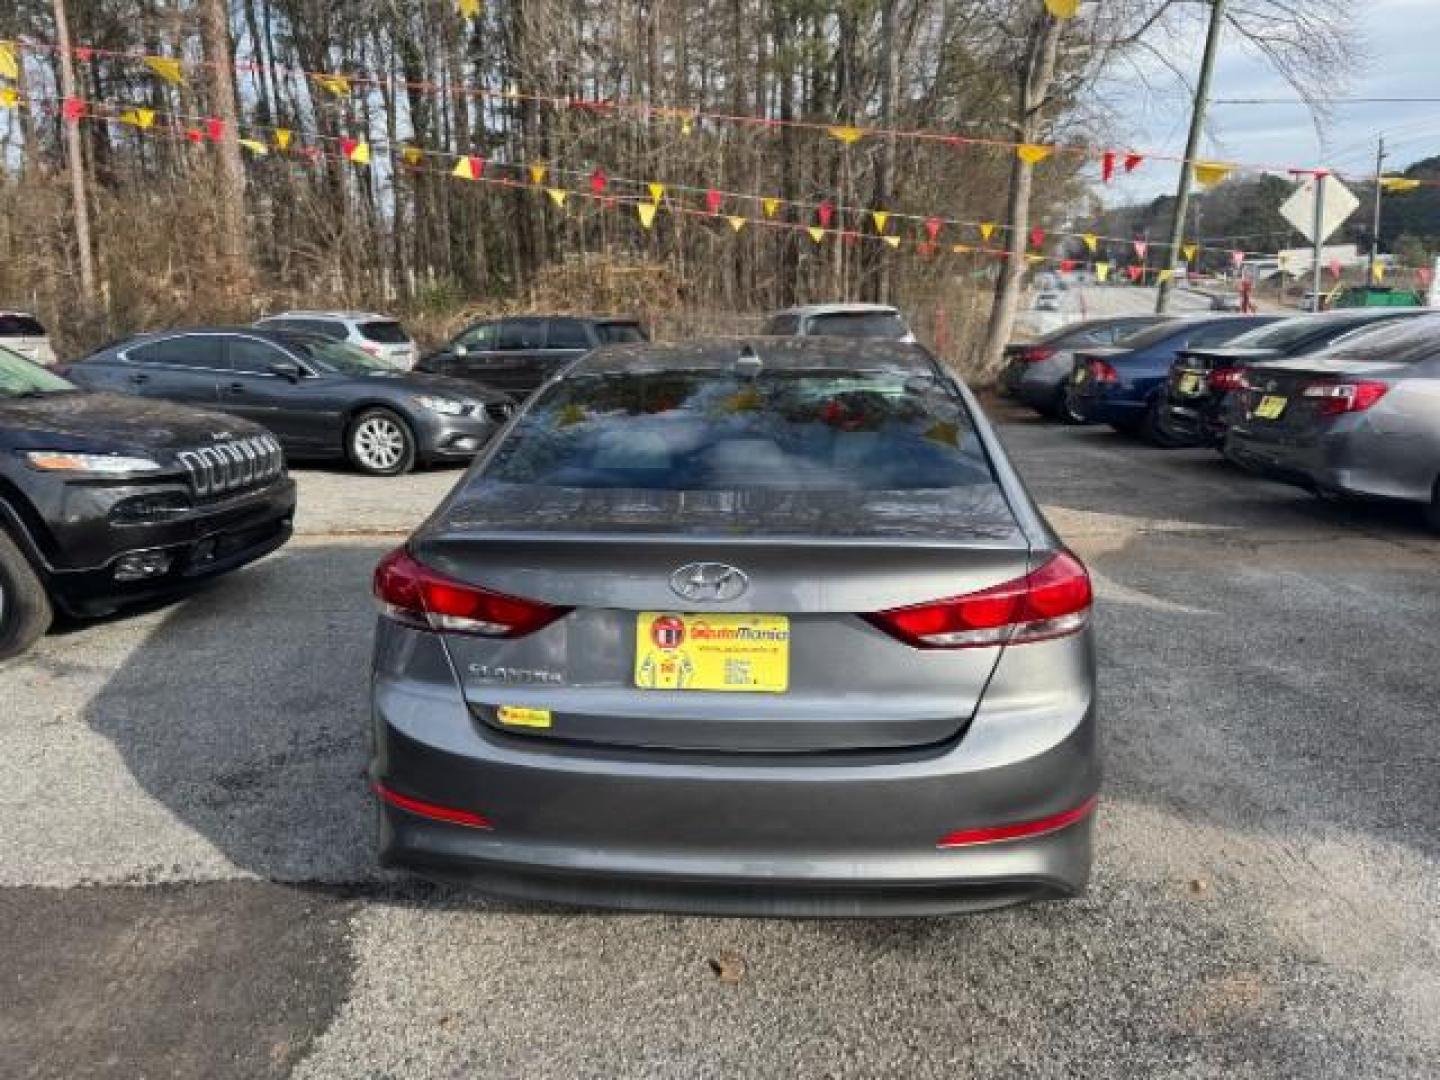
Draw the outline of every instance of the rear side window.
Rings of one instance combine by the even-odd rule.
[[[963,402],[944,382],[907,373],[764,372],[753,379],[716,371],[661,373],[582,373],[563,379],[544,392],[505,441],[486,470],[487,478],[518,484],[553,487],[682,490],[899,490],[960,488],[995,483]]]
[[[596,334],[601,344],[639,343],[648,341],[649,339],[643,328],[638,323],[624,322],[612,322],[596,324]]]
[[[590,339],[583,324],[573,319],[551,319],[549,325],[546,347],[553,349],[590,349]]]
[[[0,314],[0,337],[42,337],[46,335],[44,327],[32,316],[16,314]]]
[[[386,344],[409,344],[411,339],[398,322],[392,320],[364,322],[358,325],[361,336],[366,340],[377,343]]]
[[[126,355],[130,361],[146,365],[155,365],[220,369],[226,367],[223,338],[211,335],[188,335],[149,343],[126,350]]]
[[[322,336],[334,340],[344,340],[348,335],[348,330],[343,323],[332,320],[300,318],[287,318],[283,319],[262,320],[262,325],[271,328]]]
[[[840,312],[812,316],[808,319],[806,335],[811,336],[893,340],[903,338],[909,331],[899,314],[893,312]]]
[[[544,347],[545,319],[510,319],[501,323],[497,348],[501,350],[536,350]]]

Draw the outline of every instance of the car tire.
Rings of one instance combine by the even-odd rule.
[[[347,458],[355,468],[370,475],[391,476],[404,474],[415,466],[417,458],[417,445],[414,433],[404,418],[389,409],[377,407],[365,410],[356,416],[347,429],[345,447]]]
[[[1077,410],[1070,390],[1067,386],[1060,391],[1059,398],[1058,416],[1065,424],[1078,426],[1087,425],[1091,422],[1081,413]]]
[[[1139,433],[1146,443],[1163,448],[1173,448],[1180,444],[1165,432],[1161,424],[1161,415],[1164,405],[1161,397],[1157,396],[1150,401],[1140,425]]]
[[[43,584],[27,559],[8,534],[0,529],[0,662],[25,652],[47,631],[53,619],[53,610]]]

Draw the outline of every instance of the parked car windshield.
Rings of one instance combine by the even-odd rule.
[[[286,337],[286,344],[300,353],[318,369],[331,373],[347,375],[365,375],[375,373],[392,373],[398,370],[394,365],[380,358],[371,356],[356,347],[316,336],[301,337]]]
[[[488,478],[519,484],[555,487],[702,490],[761,488],[776,490],[890,490],[955,488],[995,482],[963,402],[940,381],[901,372],[865,373],[803,370],[764,373],[752,378],[726,372],[584,373],[566,378],[544,393],[508,437],[485,472]]]
[[[391,320],[384,321],[370,321],[359,324],[358,328],[362,336],[368,341],[385,344],[409,344],[411,339],[398,322]]]
[[[838,312],[811,316],[808,320],[806,334],[812,336],[893,340],[904,337],[909,331],[899,314],[892,312],[877,311],[873,312]]]
[[[34,364],[8,349],[0,348],[0,398],[12,398],[35,394],[45,394],[73,391],[77,389],[73,384],[53,374],[41,366]]]

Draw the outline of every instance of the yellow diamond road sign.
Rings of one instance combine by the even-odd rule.
[[[1314,235],[1317,180],[1312,177],[1303,182],[1279,209],[1282,216],[1311,243],[1323,243],[1359,207],[1359,201],[1335,176],[1327,176],[1323,186],[1323,204],[1321,208],[1321,236]]]

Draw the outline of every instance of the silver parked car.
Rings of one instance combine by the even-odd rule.
[[[1239,465],[1322,492],[1407,501],[1424,505],[1430,524],[1440,531],[1440,314],[1410,318],[1392,327],[1375,330],[1321,352],[1292,359],[1247,365],[1241,390],[1229,397],[1224,455]]]
[[[392,317],[379,314],[353,311],[291,311],[261,318],[255,325],[263,328],[310,334],[349,344],[374,357],[402,370],[412,370],[419,358],[419,347],[399,322]]]
[[[973,397],[919,347],[886,342],[756,338],[748,341],[603,346],[540,390],[423,527],[378,566],[374,586],[382,608],[374,654],[372,783],[382,809],[380,853],[383,864],[469,878],[500,894],[631,908],[791,914],[927,913],[977,909],[1078,893],[1088,881],[1098,773],[1090,579],[1032,504]]]

